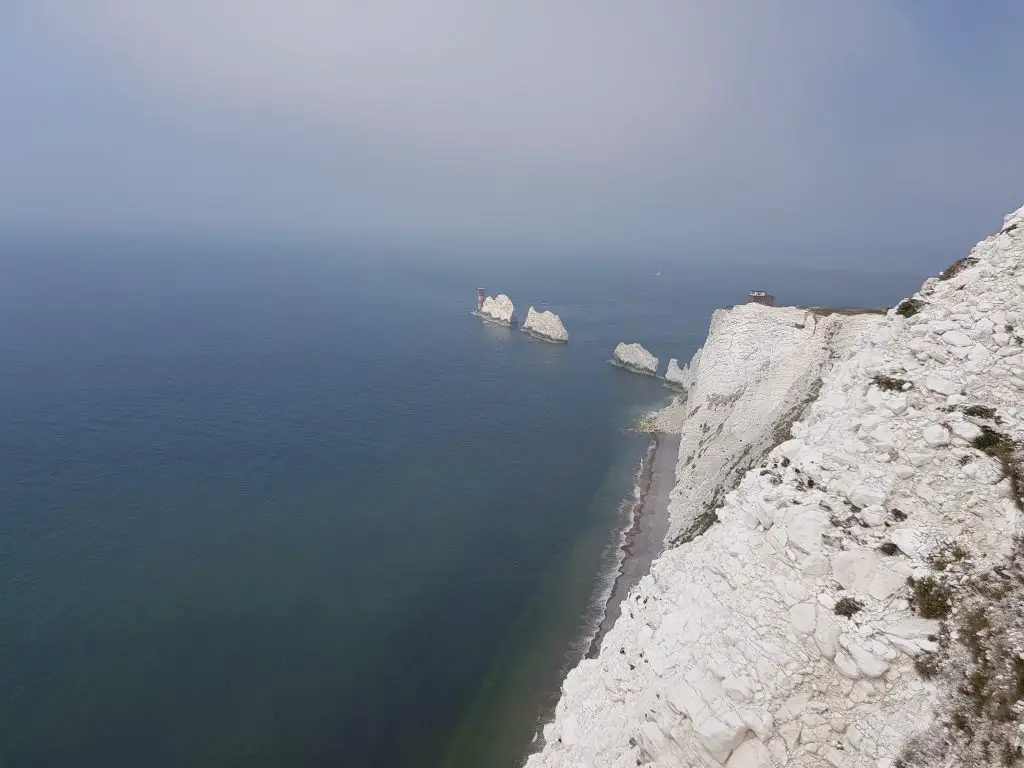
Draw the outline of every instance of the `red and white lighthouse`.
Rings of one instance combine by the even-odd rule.
[[[486,288],[478,288],[477,295],[477,309],[478,313],[482,308],[485,300],[485,296]]]

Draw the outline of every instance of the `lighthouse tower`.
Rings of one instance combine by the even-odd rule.
[[[486,289],[481,287],[477,289],[477,309],[478,313],[482,308],[485,300]]]

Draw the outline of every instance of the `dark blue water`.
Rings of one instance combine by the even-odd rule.
[[[739,301],[754,278],[785,301],[846,304],[892,302],[917,286],[913,276],[883,280],[817,272],[778,284],[777,274],[619,262],[541,269],[537,260],[492,260],[474,267],[401,257],[372,260],[350,251],[179,247],[118,244],[3,246],[0,265],[0,761],[5,766],[514,766],[590,624],[621,522],[618,502],[631,491],[633,469],[648,441],[627,431],[640,413],[665,399],[657,383],[605,365],[615,342],[641,340],[658,355],[688,358],[703,339],[711,308]],[[572,336],[569,346],[545,345],[514,331],[482,325],[469,314],[478,284],[509,292],[520,305],[548,303],[562,314]]]

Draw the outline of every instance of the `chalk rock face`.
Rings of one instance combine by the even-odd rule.
[[[685,388],[686,373],[679,367],[677,358],[670,358],[665,376],[666,381],[684,386]]]
[[[689,364],[682,367],[679,366],[678,360],[674,358],[670,359],[665,377],[667,381],[685,390],[689,390],[696,380],[697,372],[703,350],[699,348],[692,358]]]
[[[917,614],[906,579],[926,575],[958,585],[957,568],[990,570],[1007,562],[1024,522],[1011,482],[996,459],[973,446],[979,420],[1016,441],[1024,441],[1024,346],[1018,336],[1024,324],[1024,208],[1006,218],[1002,231],[976,245],[969,264],[947,279],[924,282],[915,315],[823,315],[750,304],[716,312],[687,396],[665,551],[631,591],[597,658],[583,660],[567,675],[552,722],[544,727],[542,749],[528,759],[527,768],[619,768],[638,765],[662,768],[893,768],[909,742],[929,749],[949,738],[947,701],[958,694],[956,664],[925,681],[914,665],[919,654],[937,650],[938,623]],[[955,543],[970,556],[940,574],[934,558]],[[993,761],[942,759],[907,765],[991,765]],[[880,375],[905,380],[899,392],[880,391]],[[982,407],[997,413],[999,420],[977,415]]]
[[[659,364],[659,359],[637,343],[619,343],[613,353],[612,363],[637,373],[653,376],[657,375]]]
[[[528,311],[522,330],[537,338],[547,341],[558,343],[567,343],[568,335],[564,325],[558,315],[550,311],[537,311],[532,305]]]
[[[508,296],[504,294],[500,294],[494,297],[487,296],[480,310],[480,315],[483,319],[504,325],[511,325],[514,315],[514,305]]]

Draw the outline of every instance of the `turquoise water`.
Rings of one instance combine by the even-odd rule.
[[[647,440],[628,431],[637,416],[666,397],[658,383],[605,365],[615,342],[641,340],[658,355],[688,357],[702,340],[711,308],[740,300],[746,288],[725,271],[654,270],[629,262],[542,270],[528,259],[448,266],[330,251],[105,244],[0,248],[5,279],[0,286],[0,487],[4,488],[0,536],[0,758],[4,766],[507,766],[521,759],[566,667],[574,663],[596,618],[622,519],[619,509]],[[509,292],[517,302],[549,302],[569,326],[570,345],[546,345],[512,330],[482,325],[470,315],[478,283]],[[792,301],[893,301],[915,285],[806,277]]]

